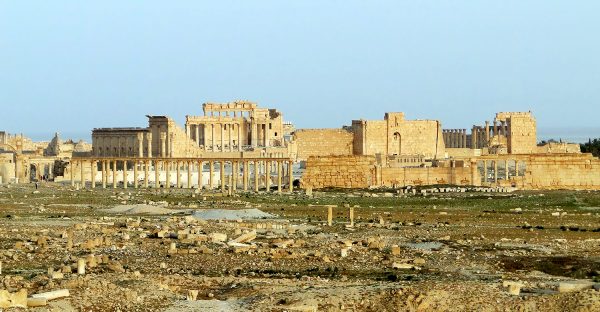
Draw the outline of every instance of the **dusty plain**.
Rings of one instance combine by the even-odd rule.
[[[240,193],[229,196],[216,192],[188,190],[120,189],[79,189],[52,183],[41,183],[37,191],[33,184],[0,186],[0,289],[12,295],[25,288],[28,295],[68,289],[68,296],[47,301],[45,306],[27,309],[34,311],[600,311],[600,191],[519,191],[510,193],[448,192],[399,194],[394,190],[316,191],[309,197],[302,190],[292,194]],[[329,206],[333,210],[332,226],[327,225]],[[349,208],[354,208],[354,226],[350,226]],[[207,215],[215,216],[221,220],[200,218]],[[235,214],[230,210],[242,211],[248,214]],[[0,308],[9,311],[21,308]]]

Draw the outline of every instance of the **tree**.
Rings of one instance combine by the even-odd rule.
[[[592,140],[591,137],[588,142],[583,144],[580,144],[582,153],[592,153],[595,157],[600,157],[600,139],[597,138]]]

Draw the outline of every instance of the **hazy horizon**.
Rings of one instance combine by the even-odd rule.
[[[182,125],[186,114],[200,115],[203,102],[227,102],[242,98],[256,102],[262,107],[275,108],[299,128],[338,128],[354,119],[381,120],[385,112],[404,111],[407,119],[434,119],[442,121],[444,128],[467,128],[491,119],[499,111],[533,111],[539,129],[567,129],[550,135],[599,137],[597,118],[600,111],[600,41],[595,39],[600,28],[600,1],[562,2],[549,0],[478,2],[464,0],[448,1],[277,1],[273,0],[204,2],[200,1],[165,2],[161,1],[0,1],[0,103],[4,116],[0,129],[13,133],[50,136],[56,131],[87,137],[93,128],[147,126],[146,115],[169,115]],[[572,128],[589,127],[591,133],[572,135]]]

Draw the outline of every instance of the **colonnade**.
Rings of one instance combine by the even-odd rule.
[[[242,158],[220,159],[174,158],[74,158],[71,162],[70,180],[73,187],[75,183],[74,168],[79,167],[81,171],[80,178],[81,186],[86,187],[89,180],[91,188],[96,188],[96,177],[99,169],[101,174],[101,188],[109,187],[116,188],[122,183],[123,188],[133,187],[156,188],[195,188],[200,189],[204,188],[213,189],[218,186],[222,191],[230,190],[234,192],[239,189],[246,191],[253,190],[257,192],[263,188],[269,191],[276,188],[277,192],[282,192],[286,183],[288,192],[293,191],[293,163],[290,159],[276,158]],[[208,165],[209,181],[204,181],[204,167]],[[215,175],[215,166],[218,166],[218,181]],[[193,181],[193,172],[197,173],[196,181]],[[86,177],[86,167],[90,168],[89,175]],[[133,183],[129,183],[131,173],[133,177]],[[118,171],[122,172],[121,178],[118,177]],[[185,184],[182,174],[186,174]],[[175,178],[171,179],[174,172]]]
[[[271,122],[254,122],[248,123],[241,119],[238,120],[234,119],[230,121],[204,122],[199,122],[191,121],[186,124],[186,129],[187,137],[192,140],[199,146],[203,146],[206,150],[219,151],[223,152],[228,151],[242,151],[244,146],[261,147],[267,147],[271,146],[270,138]]]
[[[508,180],[512,177],[520,177],[525,176],[526,165],[525,161],[512,159],[497,159],[493,160],[479,160],[477,163],[477,167],[480,168],[480,173],[482,173],[482,182],[487,183],[496,183],[500,180]]]
[[[467,148],[467,133],[466,129],[444,129],[443,132],[444,143],[446,148]]]

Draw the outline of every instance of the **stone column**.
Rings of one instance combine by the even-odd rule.
[[[229,143],[228,149],[229,151],[233,151],[233,141],[232,130],[233,124],[231,123],[229,124],[228,125],[228,139]]]
[[[485,160],[483,161],[484,169],[484,182],[487,183],[488,181],[488,177],[487,170],[488,172],[487,160]]]
[[[70,166],[70,174],[71,186],[74,187],[75,185],[74,180],[75,162],[72,160],[71,159]],[[18,170],[15,170],[17,174],[16,174],[18,178]],[[16,168],[16,163],[15,166]]]
[[[467,148],[467,134],[466,129],[462,129],[462,136],[463,146],[461,147],[466,148]]]
[[[107,176],[107,170],[106,161],[103,160],[102,163],[102,188],[104,189],[106,188]]]
[[[486,121],[485,124],[485,147],[489,147],[490,133],[490,128],[489,121]]]
[[[248,161],[243,161],[243,190],[246,191],[248,190],[248,177],[249,165]]]
[[[128,171],[127,164],[127,160],[124,160],[123,163],[123,184],[124,184],[123,188],[126,189],[127,189],[127,183],[128,185],[127,179],[128,181],[127,172]]]
[[[148,188],[149,184],[149,167],[150,163],[149,161],[145,161],[144,164],[144,188]]]
[[[159,161],[157,160],[154,161],[155,185],[155,189],[161,188],[160,187],[160,170]]]
[[[259,191],[260,179],[260,172],[259,168],[260,166],[260,162],[257,160],[255,160],[254,163],[254,182],[255,192],[257,192]]]
[[[333,214],[333,206],[329,205],[327,206],[328,210],[328,219],[327,217],[328,226],[332,226]]]
[[[282,182],[283,178],[282,175],[283,171],[282,166],[282,162],[280,161],[276,161],[277,166],[278,182],[278,193],[281,193],[282,191]]]
[[[258,133],[258,127],[256,123],[256,121],[252,121],[251,128],[252,126],[251,137],[251,144],[253,148],[255,148],[257,147]]]
[[[93,160],[91,162],[91,187],[93,190],[96,186],[95,175],[96,177],[97,171],[97,162]]]
[[[221,142],[221,146],[220,151],[223,152],[225,151],[224,140],[224,124],[220,124],[221,136],[220,140]]]
[[[149,132],[147,134],[146,132],[147,150],[147,157],[152,157],[152,134],[153,133]]]
[[[270,192],[271,182],[271,171],[272,161],[270,160],[265,162],[265,172],[266,190],[268,192]]]
[[[293,192],[293,183],[294,179],[293,174],[293,163],[290,159],[290,161],[288,161],[288,168],[289,186],[289,191],[290,193]]]
[[[471,142],[471,148],[473,149],[477,149],[477,131],[476,126],[474,126],[472,127]]]
[[[117,160],[114,160],[113,163],[113,189],[116,189],[117,187]]]
[[[176,168],[176,188],[181,188],[181,174],[180,170],[181,164],[179,161],[176,161],[175,163],[177,167]]]
[[[211,190],[214,188],[214,181],[213,177],[214,173],[214,163],[213,161],[209,161],[209,186]]]
[[[505,180],[509,181],[509,172],[508,159],[506,159],[504,163],[505,163]]]
[[[481,181],[477,182],[476,183],[476,179],[478,170],[477,165],[477,161],[473,159],[470,160],[471,170],[471,184],[475,186],[479,185]]]
[[[143,133],[139,132],[137,133],[138,151],[138,157],[144,157],[143,148]]]
[[[138,161],[133,161],[134,177],[134,189],[137,189],[138,187]]]
[[[212,151],[214,152],[216,150],[215,135],[215,124],[211,124],[211,141]]]
[[[165,167],[166,177],[166,183],[165,188],[169,189],[171,187],[170,184],[170,168],[171,162],[167,160],[163,162],[163,166]]]
[[[198,124],[196,124],[195,127],[195,133],[196,145],[199,146],[200,146],[200,133],[199,129],[200,125]]]
[[[86,187],[86,184],[84,172],[84,161],[80,161],[80,177],[81,187],[82,189]]]
[[[191,161],[187,161],[187,188],[190,189],[192,188],[192,163]]]
[[[225,192],[225,162],[221,160],[220,163],[220,177],[221,191],[224,192]]]
[[[354,225],[354,207],[350,207],[349,210],[350,227],[353,227]]]
[[[166,156],[166,133],[162,132],[161,134],[160,132],[160,157],[165,158]]]
[[[186,120],[185,128],[186,136],[189,140],[191,138],[191,134],[189,122],[188,124]]]
[[[168,153],[169,157],[174,157],[174,135],[172,132],[169,137],[169,149]]]
[[[198,182],[198,190],[201,190],[203,187],[203,161],[199,161],[197,162],[198,174],[198,178],[197,176]]]
[[[493,123],[493,136],[497,136],[498,134],[498,125],[496,120],[494,120]]]
[[[497,183],[498,181],[498,160],[496,160],[498,159],[494,160],[494,183]]]
[[[234,161],[231,163],[232,167],[231,173],[232,177],[232,188],[231,192],[235,192],[237,189],[237,184],[239,169],[239,165],[237,161]]]
[[[238,151],[242,151],[242,128],[243,122],[240,122],[240,124],[238,126],[237,143],[238,141]]]
[[[269,147],[270,145],[270,131],[269,127],[270,123],[268,122],[266,123],[265,124],[265,147]]]

